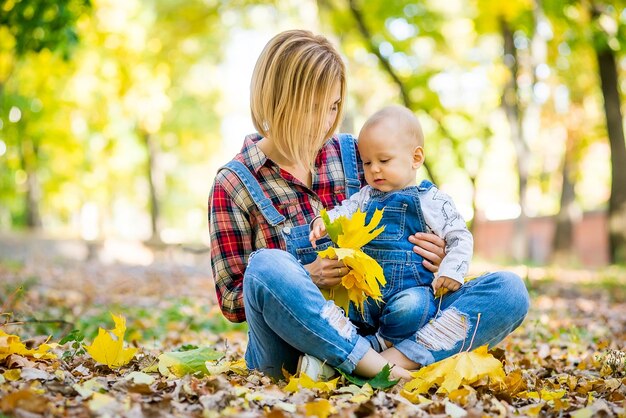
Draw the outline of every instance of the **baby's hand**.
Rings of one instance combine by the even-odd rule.
[[[313,222],[310,233],[309,238],[313,248],[317,247],[316,246],[316,241],[326,235],[326,229],[323,221],[320,217]]]
[[[452,292],[457,290],[461,287],[461,283],[451,278],[444,276],[440,276],[432,283],[432,285],[436,295],[437,291],[441,288],[445,288]]]

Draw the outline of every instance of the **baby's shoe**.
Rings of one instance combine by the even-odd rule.
[[[297,370],[300,374],[304,373],[314,381],[327,381],[333,377],[336,373],[335,369],[333,368],[325,362],[323,362],[319,359],[308,354],[303,354],[299,360]]]

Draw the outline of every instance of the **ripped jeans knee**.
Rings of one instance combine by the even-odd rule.
[[[464,346],[467,339],[470,325],[468,316],[453,308],[449,308],[441,312],[441,315],[432,320],[418,331],[416,335],[416,341],[430,351],[445,351],[454,349],[457,344],[462,340]]]
[[[322,318],[326,320],[338,333],[342,337],[346,340],[350,340],[356,335],[356,327],[345,315],[341,309],[332,301],[327,301],[323,307],[320,314]]]

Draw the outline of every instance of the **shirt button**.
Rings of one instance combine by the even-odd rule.
[[[284,227],[283,230],[284,233],[288,235],[291,233],[291,228],[289,227]]]

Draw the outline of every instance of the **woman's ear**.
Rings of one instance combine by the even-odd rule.
[[[425,157],[424,151],[422,146],[416,146],[413,152],[413,164],[412,164],[414,169],[419,169],[422,165],[424,163]]]

